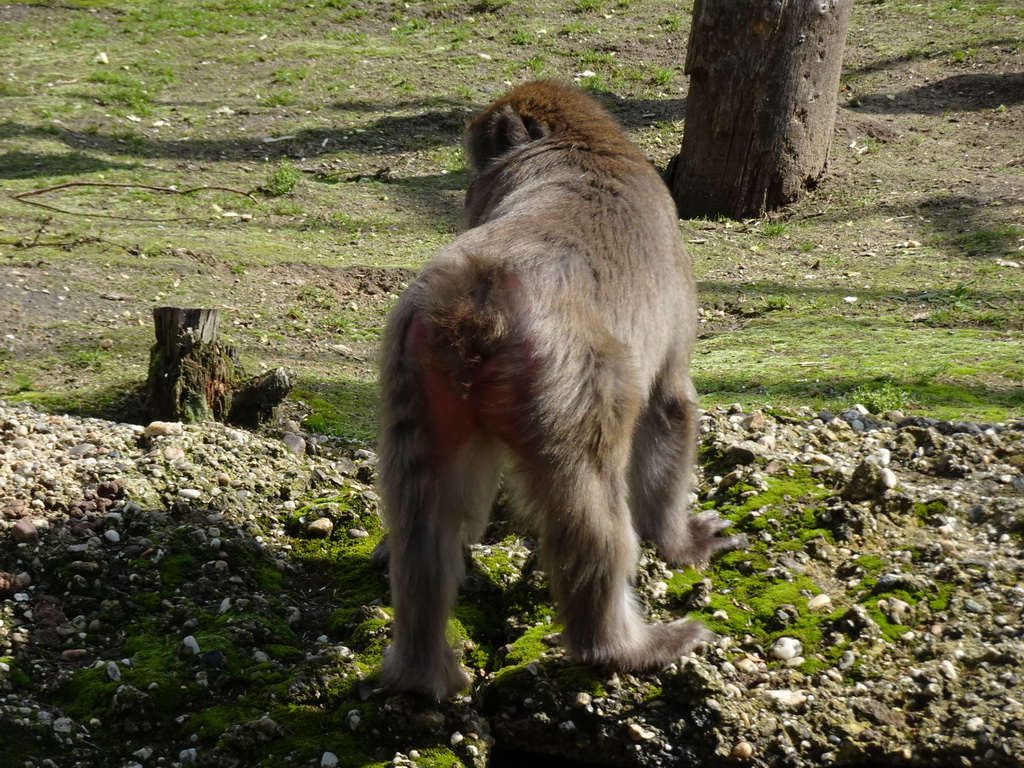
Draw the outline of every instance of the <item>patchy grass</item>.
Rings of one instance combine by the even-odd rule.
[[[0,358],[0,392],[60,410],[103,414],[142,382],[143,367],[115,365],[42,343],[45,323],[59,336],[68,319],[126,332],[102,295],[112,287],[131,297],[133,355],[145,350],[149,307],[157,303],[230,307],[244,323],[225,328],[246,360],[298,371],[297,410],[309,428],[366,441],[374,434],[375,349],[387,302],[321,300],[290,315],[297,280],[331,294],[308,265],[418,267],[456,232],[466,178],[459,136],[465,121],[511,82],[542,76],[578,81],[603,97],[656,165],[664,166],[679,147],[686,83],[680,71],[690,17],[668,3],[535,0],[510,15],[507,2],[491,0],[458,10],[429,3],[408,8],[317,0],[299,8],[280,0],[252,3],[134,3],[77,0],[55,7],[13,2],[0,39],[12,62],[1,81],[4,192],[18,193],[71,180],[264,191],[255,200],[220,190],[178,198],[140,189],[67,188],[34,199],[72,213],[39,210],[0,196],[0,268],[20,271],[0,297],[0,320],[13,334]],[[694,365],[705,404],[844,406],[878,391],[875,399],[942,416],[1001,420],[1021,412],[1019,349],[1024,320],[1019,263],[1022,242],[1019,166],[1013,163],[1024,109],[1004,73],[1020,70],[1021,49],[1022,13],[1013,3],[923,4],[889,0],[855,6],[830,176],[807,200],[762,222],[698,221],[684,223],[708,315]],[[71,301],[59,307],[41,299],[70,281]],[[924,24],[930,29],[926,45],[909,32]]]

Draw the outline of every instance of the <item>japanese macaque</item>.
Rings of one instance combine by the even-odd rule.
[[[381,674],[387,687],[443,699],[470,684],[445,638],[446,623],[464,572],[463,549],[482,535],[503,467],[517,506],[539,533],[541,567],[548,575],[568,649],[579,659],[619,670],[636,671],[664,667],[712,636],[701,624],[688,621],[646,624],[632,588],[640,539],[651,540],[668,563],[701,566],[717,550],[739,546],[742,539],[718,535],[729,525],[712,513],[688,514],[698,413],[688,365],[697,321],[694,277],[678,233],[676,207],[660,177],[604,109],[577,89],[546,81],[520,85],[473,119],[464,141],[474,175],[465,200],[466,231],[430,261],[400,298],[387,321],[381,372],[382,422],[379,449],[380,492],[386,526],[395,625]]]

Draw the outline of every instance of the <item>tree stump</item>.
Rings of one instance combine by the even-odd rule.
[[[191,423],[206,421],[225,421],[251,427],[272,418],[275,409],[292,388],[287,373],[283,368],[241,383],[242,368],[233,348],[217,342],[220,310],[176,307],[154,307],[153,312],[157,342],[151,347],[148,382],[150,419]]]
[[[853,0],[829,0],[821,2],[779,2],[775,0],[696,0],[685,66],[690,81],[681,151],[670,164],[665,176],[683,218],[723,215],[735,219],[756,217],[769,210],[795,201],[805,190],[813,188],[824,173],[834,127],[840,67]]]
[[[252,428],[272,419],[276,407],[288,394],[292,387],[291,380],[285,368],[278,368],[268,373],[255,377],[241,384],[235,389],[228,418],[229,423]]]

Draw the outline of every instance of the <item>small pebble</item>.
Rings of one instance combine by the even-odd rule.
[[[741,658],[735,662],[736,668],[744,672],[752,673],[758,671],[758,664],[750,658]]]
[[[763,698],[767,701],[778,705],[783,708],[795,709],[804,704],[807,700],[807,696],[799,691],[781,690],[765,690],[762,694]]]
[[[977,614],[985,613],[986,611],[985,607],[980,603],[971,598],[966,598],[963,602],[963,606],[966,611]]]
[[[32,521],[23,519],[13,525],[10,530],[12,537],[16,543],[34,543],[38,541],[39,537],[39,531],[36,525]]]
[[[732,751],[732,756],[737,759],[742,760],[750,758],[753,753],[753,747],[748,741],[739,741],[734,747]]]
[[[827,594],[821,593],[822,594],[815,595],[808,600],[808,609],[813,611],[821,609],[828,608],[832,603],[831,597]]]
[[[324,538],[329,537],[334,528],[334,524],[329,518],[321,517],[310,523],[307,528],[307,533],[311,536],[317,538]]]
[[[346,721],[351,731],[356,731],[361,721],[362,712],[357,709],[351,709],[346,716]]]
[[[202,654],[200,659],[208,666],[214,668],[218,668],[223,667],[227,660],[225,654],[221,651],[217,649],[213,649]]]
[[[320,764],[321,768],[336,768],[339,764],[339,758],[333,752],[326,751],[321,755]]]
[[[778,659],[785,661],[790,660],[800,655],[803,649],[802,643],[798,639],[791,637],[781,637],[776,641],[771,650],[773,656]]]
[[[175,423],[159,421],[154,421],[147,426],[143,432],[143,437],[171,436],[170,435],[181,434],[183,430],[181,423]]]
[[[628,730],[630,737],[637,741],[649,740],[655,737],[656,733],[645,728],[637,723],[632,723],[628,726]]]
[[[281,438],[290,451],[297,455],[303,455],[306,450],[306,441],[301,436],[291,433],[287,433]]]

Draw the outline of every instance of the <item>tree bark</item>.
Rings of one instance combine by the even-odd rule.
[[[291,378],[285,368],[278,368],[265,374],[253,378],[237,386],[232,400],[228,419],[230,423],[252,428],[272,419],[275,407],[288,395],[292,387]]]
[[[149,414],[151,419],[192,423],[203,421],[225,421],[247,427],[255,427],[272,419],[276,408],[290,392],[292,387],[290,374],[283,367],[241,382],[242,367],[232,347],[217,342],[220,310],[176,307],[155,307],[153,311],[157,341],[151,349],[148,383],[149,395]]]
[[[840,67],[853,0],[696,0],[685,67],[690,83],[681,151],[670,164],[665,176],[683,218],[721,215],[737,219],[756,217],[767,211],[792,202],[817,184],[825,171],[834,127]]]
[[[232,348],[221,346],[217,341],[220,310],[174,307],[154,307],[153,312],[157,341],[151,349],[148,383],[150,418],[189,423],[224,419],[230,410],[232,383],[236,374],[237,362]]]

